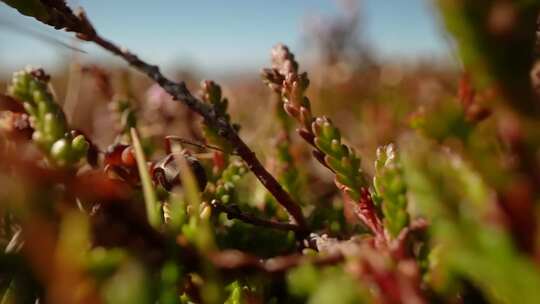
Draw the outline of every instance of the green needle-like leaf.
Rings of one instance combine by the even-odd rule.
[[[160,227],[161,222],[161,218],[159,214],[159,204],[157,198],[149,172],[147,166],[145,157],[141,143],[136,130],[133,127],[130,132],[135,154],[136,161],[143,190],[144,197],[148,220],[151,225],[156,228]]]

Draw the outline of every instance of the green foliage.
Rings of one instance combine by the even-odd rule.
[[[126,260],[127,256],[122,250],[117,248],[108,250],[102,247],[98,247],[90,251],[88,257],[87,262],[87,266],[88,270],[93,276],[99,280],[103,280],[111,275],[118,269],[122,262]]]
[[[375,162],[375,175],[373,181],[373,185],[375,189],[376,196],[382,206],[382,210],[384,217],[384,225],[393,237],[397,236],[403,228],[407,226],[409,222],[409,215],[407,211],[407,206],[406,187],[399,157],[395,149],[394,145],[391,144],[377,149],[377,159]]]
[[[342,142],[341,133],[328,117],[313,117],[310,100],[305,94],[309,84],[307,73],[299,73],[299,66],[294,56],[286,46],[279,44],[272,49],[272,69],[263,69],[263,80],[267,85],[281,96],[285,112],[300,123],[300,127],[297,131],[305,140],[316,148],[315,156],[336,174],[335,180],[339,187],[345,186],[344,191],[355,201],[359,201],[361,188],[367,185],[360,167],[361,161],[354,149]]]
[[[127,303],[140,304],[153,303],[150,299],[149,283],[144,268],[137,261],[131,260],[122,265],[118,271],[103,284],[104,302],[112,304],[112,303],[129,304]]]
[[[302,185],[301,184],[301,179],[302,177],[299,170],[296,165],[290,150],[292,145],[286,140],[280,140],[276,145],[277,155],[276,159],[279,167],[278,180],[288,193],[290,193],[293,198],[296,202],[301,204],[302,201],[301,196]]]
[[[270,257],[281,254],[285,254],[294,250],[295,243],[294,234],[290,232],[283,231],[279,231],[247,224],[237,220],[233,220],[229,223],[225,222],[225,227],[217,231],[216,239],[220,248],[238,249],[262,257]]]
[[[287,276],[287,280],[289,288],[294,296],[303,297],[307,296],[316,290],[321,279],[320,275],[320,271],[315,268],[312,264],[307,264],[299,267],[289,272]]]
[[[138,170],[142,185],[146,209],[148,220],[151,225],[155,227],[159,227],[162,221],[159,211],[159,207],[155,190],[151,179],[149,174],[145,156],[141,143],[136,130],[132,128],[131,131],[131,139],[133,143],[134,151]]]
[[[497,211],[493,195],[480,176],[456,155],[443,152],[425,142],[415,141],[404,153],[404,167],[407,184],[414,199],[420,204],[420,208],[428,218],[432,219],[433,245],[441,246],[437,267],[443,265],[468,278],[495,302],[512,303],[537,303],[540,299],[533,286],[540,284],[540,274],[527,258],[518,252],[511,242],[508,234],[492,220]],[[429,269],[436,274],[438,269]]]
[[[289,272],[287,276],[288,287],[291,293],[296,296],[302,298],[307,298],[307,303],[313,304],[334,303],[345,303],[349,304],[356,303],[364,303],[361,289],[356,281],[338,268],[331,268],[316,269],[313,265],[307,264],[299,267]]]
[[[223,170],[219,179],[212,186],[208,187],[204,197],[209,201],[215,199],[222,203],[227,204],[236,201],[235,196],[235,189],[236,185],[240,180],[247,172],[245,165],[238,161],[231,161],[229,165]]]
[[[180,303],[180,298],[178,294],[177,287],[178,282],[181,280],[182,274],[180,267],[175,261],[169,261],[164,264],[161,271],[160,277],[159,288],[160,288],[159,303],[164,304],[175,304]]]
[[[347,192],[353,200],[357,201],[360,197],[360,191],[361,187],[365,187],[367,184],[361,170],[360,166],[361,162],[354,149],[342,142],[340,132],[327,117],[316,118],[312,126],[315,137],[314,141],[316,145],[325,155],[325,162],[335,173],[337,182],[347,187]]]
[[[424,135],[435,140],[442,142],[448,139],[452,139],[467,140],[470,135],[473,131],[473,124],[467,121],[464,111],[455,100],[444,100],[430,107],[423,108],[414,115],[410,121],[411,127],[417,130]]]
[[[335,203],[331,202],[327,205],[325,201],[324,203],[316,207],[310,215],[308,219],[310,223],[310,226],[314,229],[326,229],[330,234],[334,235],[338,235],[346,231],[352,230],[351,224],[346,221],[344,214],[344,209],[342,203]]]
[[[226,290],[230,293],[229,296],[224,303],[225,304],[240,304],[244,303],[242,295],[242,285],[237,281],[235,281],[231,283],[226,287]]]
[[[217,84],[215,82],[206,80],[201,83],[201,99],[212,106],[217,116],[222,117],[228,124],[231,121],[230,116],[227,111],[229,102],[228,99],[223,97],[221,87]],[[229,154],[232,150],[231,144],[221,137],[216,128],[205,123],[203,127],[203,133],[208,142],[208,143],[216,145],[222,148]],[[238,131],[239,125],[233,125]]]
[[[77,135],[68,129],[67,122],[61,108],[54,100],[53,96],[48,89],[48,76],[41,70],[33,70],[29,69],[14,73],[12,83],[8,90],[11,95],[22,102],[25,109],[31,117],[31,123],[34,130],[32,138],[36,143],[44,152],[52,163],[58,166],[64,167],[71,166],[80,161],[86,154],[89,148],[89,144],[83,135]]]
[[[117,140],[121,142],[130,143],[131,141],[130,136],[130,132],[131,128],[136,128],[137,124],[137,117],[132,105],[129,99],[124,99],[120,98],[111,102],[111,109],[115,112],[118,117],[118,122],[120,134]]]
[[[205,140],[219,150],[206,154],[201,144],[196,152],[185,151],[173,140],[169,150],[148,142],[155,155],[174,162],[173,187],[160,187],[159,202],[150,170],[169,164],[144,153],[136,127],[147,132],[128,101],[119,98],[112,103],[121,127],[121,141],[131,142],[134,154],[109,155],[107,162],[98,159],[91,169],[79,168],[80,160],[89,154],[90,140],[71,129],[49,86],[49,77],[41,70],[26,70],[15,74],[7,92],[16,100],[0,94],[0,214],[1,224],[0,283],[2,301],[68,303],[201,303],[429,303],[480,302],[479,298],[491,303],[540,303],[539,234],[540,140],[538,108],[529,80],[535,84],[532,49],[538,1],[510,1],[488,0],[469,1],[437,0],[444,22],[457,41],[461,61],[475,83],[461,82],[457,99],[452,84],[457,75],[419,67],[419,71],[395,70],[374,60],[370,68],[360,68],[341,58],[331,58],[336,50],[324,50],[332,65],[309,67],[323,77],[311,83],[286,45],[277,45],[272,51],[272,67],[263,71],[264,82],[273,90],[277,108],[268,128],[257,128],[263,120],[248,114],[246,133],[255,147],[267,147],[274,136],[271,150],[257,149],[257,156],[230,134],[231,114],[219,84],[204,80],[198,101],[185,87],[168,82],[156,69],[97,34],[84,15],[74,15],[62,0],[36,1],[4,1],[22,13],[79,34],[80,38],[104,46],[149,75],[171,93],[171,87],[183,91],[176,97],[204,114],[203,129]],[[307,218],[306,225],[296,225],[281,206],[287,199],[280,186],[297,202],[301,202],[298,219]],[[12,136],[18,126],[13,117],[24,109],[29,115],[33,136]],[[331,42],[319,44],[342,49],[350,29],[337,29],[330,23]],[[208,172],[208,185],[200,188],[186,154]],[[312,85],[314,106],[327,111],[328,116],[314,116],[307,88]],[[361,159],[370,159],[377,146],[374,170],[361,170]],[[260,163],[269,164],[279,184],[271,184]],[[297,134],[309,145],[296,145],[292,121],[298,124]],[[258,181],[271,191],[273,197],[258,195]],[[44,153],[47,163],[35,155],[33,143]],[[251,168],[259,179],[243,178]],[[246,94],[250,100],[258,99],[260,94],[251,91]],[[406,119],[417,132],[402,126]],[[170,138],[152,131],[152,138]],[[133,172],[135,183],[124,179]],[[243,103],[242,111],[253,110]],[[260,135],[271,129],[272,136]]]
[[[483,0],[471,1],[436,0],[447,29],[456,41],[460,56],[467,71],[472,72],[477,86],[482,89],[494,85],[500,85],[506,96],[505,102],[526,116],[535,117],[540,113],[539,108],[530,86],[530,72],[534,62],[534,45],[536,20],[540,4],[536,1],[523,0],[511,1]]]

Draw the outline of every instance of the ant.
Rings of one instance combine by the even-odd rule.
[[[181,185],[180,175],[180,171],[175,157],[184,157],[191,169],[202,192],[207,184],[207,178],[205,170],[200,161],[200,159],[187,149],[183,149],[179,152],[173,151],[172,147],[174,143],[190,145],[203,149],[209,149],[225,153],[223,150],[218,147],[200,143],[195,143],[179,137],[173,136],[165,136],[165,147],[166,155],[161,159],[150,164],[150,174],[154,183],[161,186],[168,191],[177,186]],[[117,143],[110,146],[105,153],[104,161],[105,165],[104,169],[107,175],[121,179],[134,186],[140,183],[133,147],[128,144]]]

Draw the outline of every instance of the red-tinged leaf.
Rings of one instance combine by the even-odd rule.
[[[315,145],[314,140],[314,135],[310,132],[304,128],[298,128],[296,131],[305,141],[312,145]]]
[[[379,241],[385,241],[384,230],[381,219],[378,217],[376,209],[371,196],[369,192],[366,188],[362,187],[360,190],[360,198],[356,201],[352,198],[350,193],[348,192],[349,188],[346,186],[336,181],[337,186],[343,194],[345,202],[353,207],[352,210],[365,226],[368,227],[375,236]]]

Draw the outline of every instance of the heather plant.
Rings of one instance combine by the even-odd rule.
[[[85,156],[89,148],[89,144],[83,135],[68,129],[67,123],[63,111],[54,100],[53,96],[48,88],[49,76],[44,73],[43,70],[36,70],[28,69],[14,74],[12,83],[8,90],[11,95],[22,103],[26,111],[29,115],[31,124],[34,130],[32,135],[32,139],[45,153],[48,158],[54,165],[63,166],[67,166],[75,163]]]
[[[374,199],[377,204],[381,205],[382,212],[384,216],[385,225],[392,236],[396,237],[402,229],[408,225],[409,219],[409,215],[407,210],[406,183],[403,177],[403,170],[399,156],[395,150],[395,146],[391,144],[377,149],[377,158],[375,164],[375,175],[373,179],[373,184],[375,192]]]
[[[231,123],[230,116],[227,111],[228,105],[228,100],[222,97],[221,87],[213,81],[203,81],[201,85],[201,97],[203,101],[211,105],[216,114],[222,117],[222,119],[228,123]],[[231,145],[222,139],[222,138],[219,134],[220,131],[216,128],[206,123],[203,127],[203,133],[209,144],[214,144],[224,149],[226,153],[230,153],[232,149]],[[233,125],[233,127],[237,132],[239,128],[238,125]]]
[[[359,103],[363,115],[377,114],[382,109],[399,111],[420,105],[414,112],[388,117],[399,118],[392,142],[382,142],[375,130],[362,147],[356,137],[370,134],[351,132],[350,125],[333,117],[344,117],[319,104],[346,88],[350,95],[365,69],[339,84],[310,82],[310,74],[302,71],[290,48],[280,43],[271,50],[271,68],[262,70],[263,81],[270,87],[269,136],[257,136],[249,141],[253,149],[242,138],[254,131],[235,123],[237,113],[229,107],[237,96],[225,97],[221,86],[213,81],[202,81],[199,94],[192,94],[186,83],[169,80],[155,67],[100,35],[83,11],[75,12],[62,0],[2,1],[24,14],[58,29],[63,29],[118,56],[170,95],[168,102],[179,102],[202,119],[189,121],[201,136],[193,139],[147,133],[135,110],[144,110],[145,103],[135,105],[137,94],[115,86],[112,75],[97,67],[82,69],[96,76],[96,90],[108,100],[115,140],[97,148],[91,132],[84,135],[69,125],[50,83],[50,78],[41,68],[16,72],[5,94],[0,94],[0,246],[0,290],[3,303],[463,303],[540,303],[536,287],[540,285],[538,221],[540,132],[538,128],[534,63],[534,19],[540,7],[532,1],[436,1],[442,18],[456,41],[465,70],[460,80],[454,73],[449,89],[428,104],[412,104],[404,96],[411,85],[422,85],[424,77],[398,85],[376,84],[366,97],[383,96],[393,100],[386,105]],[[335,69],[347,46],[338,45],[322,62]],[[349,41],[353,30],[342,33]],[[266,106],[263,97],[257,106]],[[315,114],[322,108],[326,115]]]
[[[299,122],[301,126],[297,131],[305,140],[316,148],[314,152],[315,157],[336,174],[336,182],[346,186],[346,192],[356,200],[360,198],[360,189],[365,183],[360,168],[360,159],[353,149],[341,142],[340,132],[327,117],[314,117],[311,111],[311,104],[309,98],[304,95],[309,83],[307,74],[298,72],[299,66],[293,55],[285,45],[277,45],[272,51],[272,69],[264,69],[263,78],[271,88],[281,95],[285,112]]]

